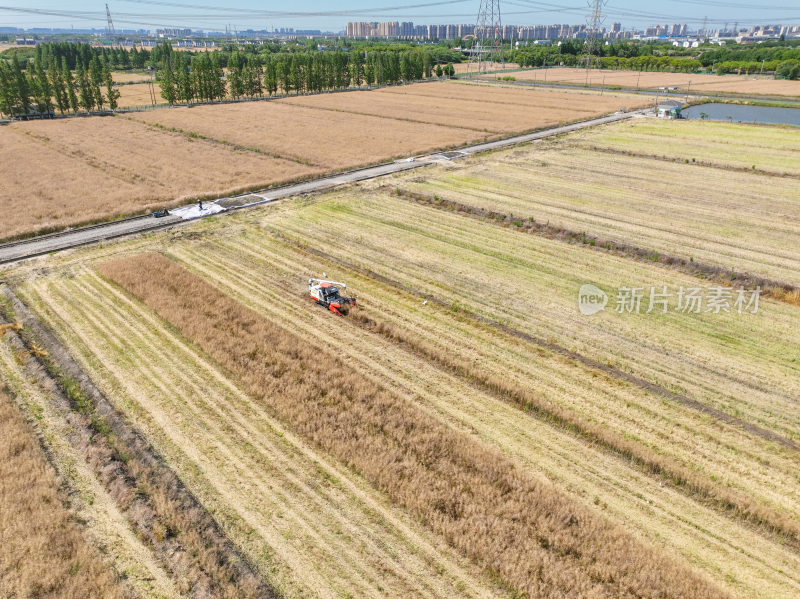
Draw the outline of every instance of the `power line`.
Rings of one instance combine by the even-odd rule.
[[[195,9],[217,11],[223,13],[242,13],[250,15],[277,17],[303,17],[307,16],[318,17],[357,16],[371,16],[386,13],[391,13],[402,10],[458,4],[462,4],[470,0],[441,0],[433,2],[385,7],[385,6],[369,8],[350,9],[331,11],[281,11],[244,9],[232,7],[222,7],[174,2],[163,0],[119,0],[123,2],[150,5]]]

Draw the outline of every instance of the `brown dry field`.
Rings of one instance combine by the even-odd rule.
[[[710,91],[720,91],[743,94],[756,94],[800,97],[800,81],[791,81],[752,76],[726,75],[722,76],[707,74],[659,72],[643,72],[615,70],[590,70],[588,80],[589,86],[621,86],[627,88],[636,88],[651,89],[661,87],[676,87],[681,90]],[[582,85],[588,82],[585,69],[567,68],[550,68],[545,70],[526,70],[509,73],[519,81],[539,81],[553,83],[558,82]],[[487,75],[486,78],[496,78],[496,75]]]
[[[120,93],[120,97],[118,101],[120,108],[127,108],[153,105],[150,90],[150,85],[147,83],[132,83],[134,84],[122,85],[117,88]],[[161,96],[161,89],[159,83],[155,82],[153,84],[156,105],[167,103]]]
[[[66,506],[66,498],[61,495],[58,477],[48,462],[31,427],[23,418],[18,408],[6,394],[0,391],[0,547],[0,596],[7,598],[120,599],[125,596],[118,585],[116,575],[97,550],[83,535],[75,519]]]
[[[555,125],[640,104],[638,99],[589,93],[492,88],[476,84],[424,83],[376,91],[360,91],[259,102],[155,110],[123,116],[17,123],[7,126],[0,140],[0,205],[8,214],[0,226],[0,238],[137,213],[198,197],[218,197],[328,172],[362,166],[481,141],[498,135]],[[123,96],[147,92],[144,84],[120,86]],[[17,209],[22,201],[27,209]]]
[[[118,83],[122,83],[129,84],[140,83],[148,81],[151,79],[151,75],[147,73],[143,73],[126,71],[116,71],[112,73],[113,82]]]
[[[476,73],[477,65],[469,62],[463,62],[461,63],[455,63],[454,66],[456,74],[462,74],[470,72]],[[507,62],[506,64],[494,62],[492,63],[487,63],[486,68],[488,70],[510,70],[517,69],[520,67],[515,63]]]
[[[136,114],[135,119],[174,127],[279,155],[291,155],[328,168],[346,168],[478,141],[487,138],[492,130],[521,131],[616,110],[621,105],[636,105],[640,100],[613,96],[537,93],[533,90],[495,89],[455,82],[416,84],[382,90],[298,97],[269,102],[187,108]],[[429,124],[428,118],[406,108],[402,103],[394,100],[399,94],[408,99],[412,106],[423,106],[430,95],[437,98],[446,113],[469,105],[474,114],[483,113],[479,118],[489,131],[468,129],[468,119],[452,120],[452,115],[441,114],[445,122],[460,125]],[[387,107],[378,111],[382,116],[348,113],[349,106],[363,109],[366,102],[382,104]],[[519,126],[507,130],[509,106],[491,106],[490,99],[509,102]],[[569,109],[559,112],[554,108],[560,104]],[[322,110],[311,106],[337,107]]]
[[[628,109],[642,106],[647,102],[639,98],[575,94],[547,90],[493,89],[486,86],[449,82],[445,84],[430,83],[386,88],[358,95],[329,94],[291,98],[279,101],[283,103],[339,112],[371,115],[399,120],[472,129],[499,134],[531,130],[589,117],[600,112],[612,112],[623,106]]]
[[[252,185],[263,186],[308,175],[316,171],[305,165],[248,151],[238,151],[220,144],[153,129],[118,116],[17,123],[6,126],[0,139],[0,177],[4,181],[0,193],[0,204],[5,214],[0,230],[1,238],[63,226],[140,212],[206,195],[223,196]],[[42,164],[47,164],[46,176],[42,169]],[[19,160],[21,153],[29,159]]]
[[[136,114],[132,117],[145,123],[157,123],[162,126],[178,128],[212,138],[260,150],[273,155],[289,156],[325,170],[349,168],[392,159],[412,154],[425,153],[435,149],[462,145],[487,136],[472,130],[386,119],[377,117],[317,110],[278,101],[269,101],[151,111]],[[371,92],[346,92],[356,94]]]

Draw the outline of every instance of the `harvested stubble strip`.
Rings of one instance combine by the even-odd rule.
[[[98,270],[147,304],[226,368],[251,396],[267,405],[305,436],[367,478],[390,497],[512,589],[531,597],[724,597],[724,593],[696,573],[634,540],[624,531],[547,484],[522,474],[508,459],[456,431],[388,389],[353,372],[339,355],[300,337],[261,316],[169,259],[155,253],[113,260],[100,265]]]
[[[59,491],[59,480],[48,463],[31,428],[8,396],[0,390],[0,547],[0,597],[59,597],[121,599],[127,596],[110,565],[104,562],[100,552],[83,536],[78,524],[68,510]]]

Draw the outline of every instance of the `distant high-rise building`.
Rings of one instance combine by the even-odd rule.
[[[396,37],[398,34],[399,26],[399,22],[383,22],[378,24],[377,29],[376,35],[384,37]]]

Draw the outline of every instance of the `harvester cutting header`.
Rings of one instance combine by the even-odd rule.
[[[347,285],[339,282],[311,278],[309,281],[309,296],[319,304],[340,315],[348,315],[351,306],[356,306],[356,298],[343,295],[346,290]]]

